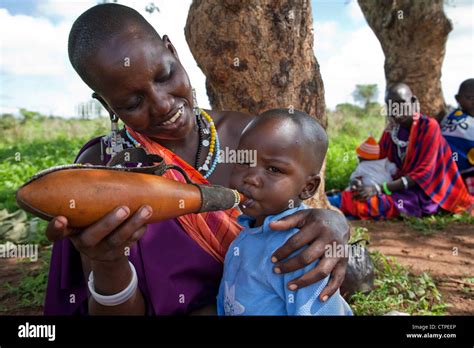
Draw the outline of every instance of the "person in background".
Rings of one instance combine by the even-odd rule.
[[[470,194],[474,196],[474,78],[463,81],[460,86],[458,93],[455,98],[460,106],[444,118],[441,124],[442,133],[451,148],[455,160],[462,177]]]
[[[380,146],[371,134],[364,142],[357,146],[356,151],[358,158],[358,164],[356,168],[352,173],[350,177],[349,187],[346,189],[346,193],[342,192],[328,197],[329,202],[336,207],[341,208],[342,195],[351,195],[353,200],[352,205],[357,205],[360,197],[356,194],[359,187],[373,185],[377,191],[377,195],[369,198],[369,204],[375,206],[388,205],[385,201],[389,198],[382,194],[382,186],[384,182],[390,182],[396,174],[398,170],[395,164],[389,161],[388,158],[380,158]],[[398,215],[398,211],[393,208],[390,215],[390,211],[385,212],[383,217],[387,218]],[[350,209],[347,209],[347,197],[345,197],[346,203],[343,212],[350,216]]]

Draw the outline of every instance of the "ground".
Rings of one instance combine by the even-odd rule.
[[[466,277],[471,279],[474,275],[473,269],[474,259],[474,225],[463,223],[450,223],[449,227],[429,234],[415,229],[401,221],[389,222],[379,222],[357,221],[351,223],[356,227],[364,227],[368,229],[370,240],[369,248],[378,250],[387,256],[393,256],[403,265],[410,267],[413,273],[418,274],[427,271],[431,274],[443,296],[445,302],[449,304],[446,315],[472,315],[474,311],[474,287],[471,281],[466,281]],[[15,315],[42,315],[42,307],[25,303],[19,303],[18,297],[4,286],[0,286],[0,313]],[[39,267],[38,263],[31,263],[21,262],[11,259],[0,259],[0,273],[5,284],[7,282],[14,288],[18,287],[21,279]]]
[[[428,234],[419,231],[400,221],[392,222],[354,221],[352,225],[367,228],[370,238],[369,248],[378,250],[387,256],[394,256],[402,265],[410,267],[413,273],[417,274],[427,271],[431,274],[443,296],[445,302],[450,305],[447,309],[447,315],[474,315],[474,284],[465,280],[474,277],[473,265],[474,261],[474,225],[462,223],[451,223],[448,228]]]
[[[0,286],[0,315],[4,314],[9,315],[43,315],[43,310],[42,306],[22,303],[21,302],[18,295],[10,291],[11,287],[18,289],[20,282],[25,275],[37,272],[40,266],[39,263],[33,262],[23,262],[16,259],[10,259],[0,258],[0,273],[2,276],[2,283]],[[9,283],[9,287],[5,285]]]

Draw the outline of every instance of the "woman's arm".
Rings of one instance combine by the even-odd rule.
[[[128,286],[132,277],[132,273],[127,259],[122,260],[110,263],[92,262],[86,257],[81,254],[82,264],[86,280],[92,270],[94,273],[94,288],[96,292],[106,295],[112,295],[117,293]],[[138,287],[131,298],[122,304],[115,306],[104,306],[98,303],[90,296],[88,301],[89,313],[92,315],[145,315],[145,302],[141,292]]]
[[[361,200],[367,200],[371,197],[377,195],[378,191],[375,185],[369,185],[363,186],[358,188],[356,194],[357,198]],[[386,185],[389,191],[393,193],[405,189],[405,187],[402,179],[401,178],[388,183]],[[405,176],[407,183],[407,188],[412,188],[416,186],[416,182],[409,177],[410,176]],[[380,185],[382,193],[385,193],[382,185]]]
[[[324,254],[328,246],[332,248],[344,248],[348,241],[350,228],[344,216],[337,212],[325,209],[306,209],[285,217],[278,221],[271,222],[270,227],[275,230],[286,230],[297,227],[301,230],[295,234],[281,247],[272,255],[272,260],[275,264],[274,271],[278,273],[288,273],[305,267],[320,258],[320,262],[314,269],[291,281],[287,285],[290,290],[294,290],[308,286],[330,276],[330,280],[320,295],[320,300],[325,301],[336,292],[344,280],[347,264],[347,257],[328,257]],[[309,244],[309,247],[285,262],[279,262],[294,252]]]
[[[67,225],[67,219],[62,216],[54,218],[48,225],[46,232],[48,237],[67,234],[76,249],[80,252],[85,276],[87,281],[90,271],[94,271],[94,288],[97,293],[107,296],[119,293],[130,284],[132,273],[128,261],[127,252],[128,248],[143,236],[146,230],[146,223],[152,212],[151,207],[143,206],[133,216],[129,217],[130,211],[128,207],[123,206],[116,209],[94,224],[83,230],[78,231],[69,229]],[[104,306],[98,303],[90,296],[89,300],[89,314],[94,315],[145,315],[145,303],[142,295],[138,288],[132,297],[122,304],[115,306]]]
[[[402,179],[401,178],[394,181],[387,183],[387,188],[392,192],[396,192],[405,189],[404,184]],[[405,176],[406,180],[407,178],[408,187],[406,188],[412,188],[416,186],[416,182],[409,177],[410,176]]]

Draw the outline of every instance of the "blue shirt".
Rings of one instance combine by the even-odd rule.
[[[218,315],[352,315],[352,311],[338,291],[325,302],[319,301],[319,296],[330,278],[328,277],[312,285],[293,291],[288,289],[288,282],[313,269],[319,260],[300,270],[284,274],[276,274],[273,270],[274,265],[271,261],[271,255],[288,239],[299,230],[295,228],[285,231],[274,231],[269,228],[269,223],[308,207],[302,204],[298,207],[293,208],[276,215],[266,217],[263,224],[259,227],[251,228],[254,219],[245,215],[240,215],[237,220],[244,228],[230,246],[226,255],[224,263],[224,269],[217,300],[217,309]],[[290,256],[294,256],[301,250]]]
[[[441,126],[442,133],[452,150],[454,156],[453,158],[457,163],[457,165],[461,174],[472,172],[474,172],[474,116],[464,113],[460,110],[455,110],[442,121]]]

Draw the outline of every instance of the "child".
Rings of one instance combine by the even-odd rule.
[[[395,164],[391,162],[386,158],[380,159],[380,147],[376,140],[370,135],[365,141],[356,148],[356,152],[358,156],[359,164],[350,176],[349,190],[353,190],[362,185],[366,186],[369,185],[375,186],[378,194],[382,193],[381,186],[383,182],[390,182],[398,170]],[[328,197],[331,204],[339,208],[341,204],[341,194]]]
[[[257,156],[256,164],[240,163],[236,165],[230,180],[231,187],[240,191],[248,198],[239,205],[243,213],[237,220],[244,228],[229,248],[225,258],[223,275],[218,296],[218,315],[352,315],[351,310],[338,291],[323,303],[318,297],[330,278],[328,277],[310,286],[293,291],[288,288],[288,282],[303,274],[307,270],[312,269],[317,262],[313,263],[305,268],[283,275],[275,274],[271,256],[278,247],[299,230],[293,229],[282,232],[269,229],[269,223],[307,207],[302,202],[315,194],[321,180],[319,174],[328,146],[326,133],[316,120],[304,113],[296,110],[292,114],[286,109],[274,109],[263,113],[249,124],[244,130],[237,150],[256,150]]]
[[[356,152],[358,156],[359,164],[351,175],[350,178],[350,189],[355,185],[371,185],[380,186],[384,182],[392,181],[392,178],[398,170],[395,164],[391,162],[386,158],[380,159],[380,147],[376,140],[370,135],[365,141],[356,148]]]
[[[441,127],[442,133],[450,146],[455,157],[453,158],[456,162],[459,170],[465,182],[470,194],[474,196],[474,79],[467,79],[460,85],[458,93],[455,97],[459,104],[459,108],[455,110],[450,114],[446,116],[442,122]]]

